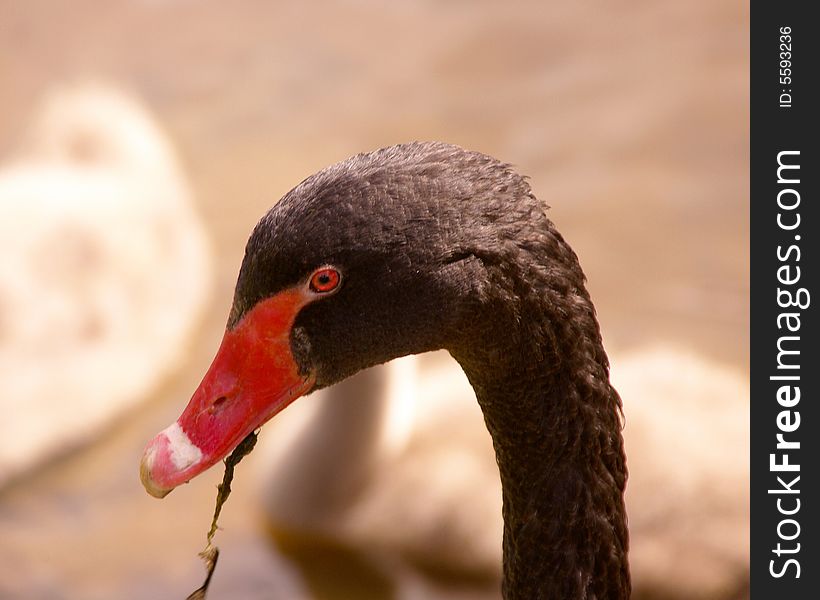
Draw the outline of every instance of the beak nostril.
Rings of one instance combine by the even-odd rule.
[[[223,395],[217,398],[212,404],[209,409],[209,411],[212,415],[215,412],[220,410],[227,401],[228,397]]]

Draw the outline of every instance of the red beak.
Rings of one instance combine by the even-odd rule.
[[[218,462],[237,446],[248,434],[255,430],[298,397],[308,392],[315,382],[311,375],[301,375],[290,350],[290,334],[297,312],[311,299],[300,288],[291,288],[259,303],[232,329],[226,331],[218,352],[205,376],[179,419],[151,440],[144,451],[140,471],[142,483],[150,495],[160,498]]]

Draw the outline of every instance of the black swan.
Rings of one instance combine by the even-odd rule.
[[[609,382],[608,364],[594,310],[577,257],[546,216],[545,206],[533,195],[526,180],[493,158],[441,143],[411,143],[358,155],[309,177],[280,200],[257,225],[247,245],[223,342],[207,374],[179,419],[148,443],[141,465],[141,479],[150,494],[161,497],[220,460],[245,437],[299,396],[342,380],[360,370],[405,355],[446,348],[461,366],[475,391],[492,438],[501,477],[503,497],[503,596],[508,599],[628,598],[630,591],[624,494],[626,474],[618,394]]]

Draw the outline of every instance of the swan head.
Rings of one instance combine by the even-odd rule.
[[[298,397],[344,379],[362,369],[406,355],[473,343],[474,328],[487,326],[476,319],[476,306],[500,304],[490,291],[492,278],[480,257],[505,248],[504,237],[518,235],[521,224],[536,231],[547,219],[524,179],[496,160],[449,145],[432,143],[399,146],[352,158],[311,176],[280,200],[257,225],[247,244],[223,341],[206,375],[177,422],[150,441],[141,460],[141,479],[148,493],[160,497],[222,459],[248,435]]]

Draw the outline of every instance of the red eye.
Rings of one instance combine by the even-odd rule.
[[[315,292],[320,293],[327,293],[336,289],[341,281],[341,275],[336,269],[330,268],[323,268],[316,271],[312,276],[310,282],[310,289]]]

